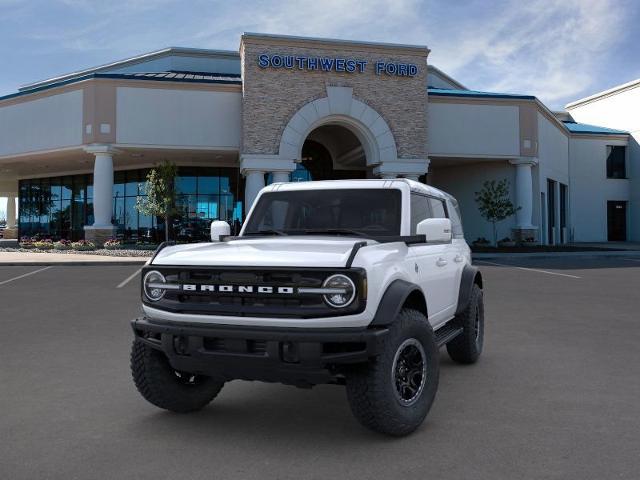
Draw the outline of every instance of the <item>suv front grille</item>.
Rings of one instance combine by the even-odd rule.
[[[366,301],[364,284],[365,274],[363,269],[270,269],[258,270],[239,268],[196,267],[191,269],[183,267],[147,266],[143,271],[142,279],[147,271],[156,270],[163,274],[168,284],[183,286],[187,284],[195,287],[193,291],[187,291],[183,288],[175,290],[167,290],[161,301],[151,302],[143,296],[143,302],[149,306],[177,313],[236,316],[297,318],[308,318],[354,314],[363,311]],[[321,288],[326,278],[339,272],[350,277],[356,286],[357,292],[355,301],[347,307],[339,309],[333,308],[326,304],[321,294],[313,293],[299,293],[297,288]],[[238,291],[241,286],[251,286],[253,291]],[[270,288],[269,294],[257,290],[264,287]],[[213,291],[202,291],[202,286],[212,287]],[[232,291],[220,291],[220,286],[224,286]],[[279,291],[286,288],[286,293]]]

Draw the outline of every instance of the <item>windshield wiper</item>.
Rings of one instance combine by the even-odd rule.
[[[247,232],[243,235],[271,235],[284,236],[288,235],[288,234],[280,230],[270,229],[264,229],[262,230],[255,231],[249,232]]]
[[[337,228],[329,228],[327,229],[305,229],[302,231],[306,234],[326,234],[345,235],[349,235],[366,238],[371,238],[371,236],[359,231],[349,229]]]

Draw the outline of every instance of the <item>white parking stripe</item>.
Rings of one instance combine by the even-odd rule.
[[[636,262],[640,262],[640,259],[634,258],[625,258],[623,259]]]
[[[49,266],[42,268],[13,278],[0,282],[0,285],[3,285],[32,275],[49,269],[53,267],[52,266]]]
[[[560,276],[578,279],[582,278],[579,276],[549,271],[516,266],[512,265],[496,263],[483,260],[477,260],[476,263],[483,263],[496,266],[508,267],[522,270],[526,271],[530,271],[540,273],[544,273],[546,274]]]
[[[138,269],[138,270],[124,280],[119,284],[118,284],[116,288],[120,289],[126,285],[138,275],[141,271],[141,269]]]

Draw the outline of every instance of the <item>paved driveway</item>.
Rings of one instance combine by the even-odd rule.
[[[131,479],[404,478],[498,479],[637,479],[640,471],[640,261],[629,259],[574,259],[479,263],[486,281],[486,351],[477,366],[457,367],[443,353],[440,389],[434,406],[423,427],[406,439],[391,439],[363,430],[351,416],[342,386],[322,386],[309,390],[259,383],[233,382],[225,386],[219,398],[202,412],[185,416],[167,413],[150,406],[138,395],[130,379],[128,356],[131,338],[128,320],[138,314],[138,289],[137,266],[71,267],[0,267],[0,479]]]

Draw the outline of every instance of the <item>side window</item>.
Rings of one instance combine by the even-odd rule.
[[[448,218],[446,212],[445,206],[443,201],[439,199],[429,197],[429,200],[433,216],[433,218]]]
[[[462,225],[461,216],[458,203],[455,199],[449,198],[447,206],[447,209],[449,213],[452,224],[452,233],[454,238],[464,238],[464,235]]]
[[[415,236],[416,232],[416,228],[418,223],[423,220],[431,217],[431,211],[428,197],[421,195],[412,193],[411,196],[410,215],[411,219],[411,229],[410,234]]]

